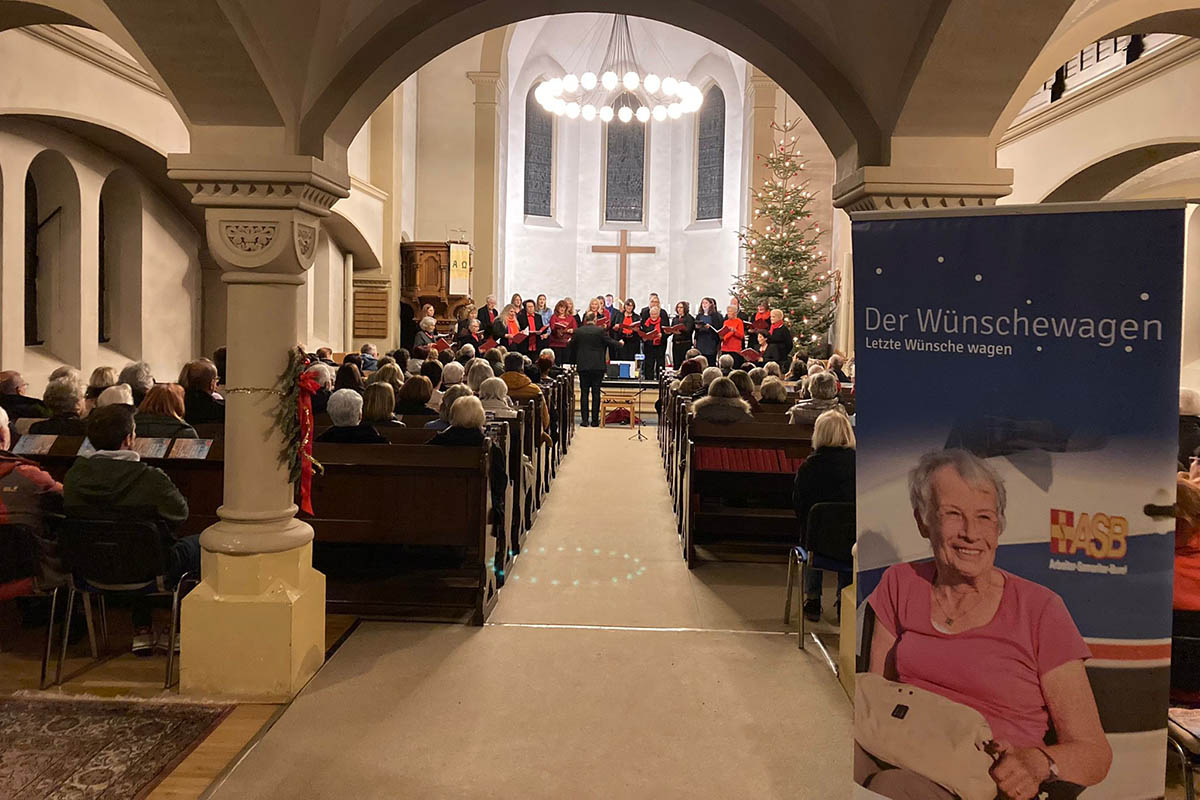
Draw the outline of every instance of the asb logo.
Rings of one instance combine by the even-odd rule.
[[[1092,514],[1084,513],[1077,515],[1073,511],[1050,509],[1050,545],[1052,554],[1069,556],[1079,554],[1085,554],[1094,559],[1121,559],[1127,554],[1128,524],[1126,518],[1097,512]]]

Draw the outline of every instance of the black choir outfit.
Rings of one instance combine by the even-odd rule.
[[[780,322],[771,325],[767,332],[767,344],[762,361],[778,363],[782,369],[790,365],[789,357],[794,345],[793,336],[789,328],[784,323]]]
[[[722,314],[715,310],[707,314],[702,311],[695,316],[694,329],[695,346],[708,361],[708,366],[715,366],[717,355],[721,347],[721,341],[718,332],[724,324],[724,318]],[[709,327],[701,327],[705,322]]]
[[[539,313],[535,311],[531,314],[523,310],[516,315],[520,331],[530,333],[523,341],[514,345],[509,345],[510,350],[514,350],[530,357],[536,362],[540,349],[542,337],[536,332],[545,327]]]
[[[640,330],[651,337],[643,340],[644,361],[642,375],[648,379],[657,379],[665,366],[665,358],[667,343],[667,336],[662,330],[667,324],[667,317],[661,313],[657,317],[649,316],[640,323]]]
[[[695,319],[690,313],[672,317],[670,321],[670,327],[683,326],[685,330],[681,333],[672,334],[671,340],[672,356],[672,363],[675,369],[679,369],[685,360],[687,351],[694,346]]]
[[[481,331],[486,331],[492,328],[499,316],[499,310],[491,308],[485,305],[477,310],[477,317],[480,321],[480,325]]]
[[[477,348],[487,339],[483,334],[472,334],[469,329],[460,330],[454,341],[455,347],[460,347],[465,344],[470,344]]]
[[[625,342],[617,348],[618,360],[627,361],[634,361],[640,350],[641,339],[636,332],[640,325],[640,318],[636,312],[622,312],[614,316],[611,335],[613,339]]]

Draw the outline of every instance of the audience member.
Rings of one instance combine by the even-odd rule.
[[[470,389],[466,384],[459,383],[448,388],[444,394],[439,412],[438,417],[424,424],[424,428],[440,431],[450,427],[450,414],[454,403],[463,397],[467,397],[473,395]]]
[[[749,376],[756,390],[761,387],[763,381],[768,374],[765,368],[756,366],[748,371]]]
[[[773,376],[782,379],[782,371],[780,365],[776,362],[768,362],[763,368],[767,376]]]
[[[707,391],[710,385],[717,379],[722,376],[720,367],[706,367],[701,374],[701,390],[695,397],[702,397],[707,395]]]
[[[38,544],[42,575],[37,576],[37,588],[49,589],[61,584],[63,577],[57,559],[53,536],[46,524],[46,515],[60,513],[62,509],[62,485],[35,463],[10,453],[11,438],[7,413],[0,407],[0,498],[0,524],[22,525],[32,532]]]
[[[137,433],[144,438],[197,438],[197,431],[184,421],[185,405],[183,388],[177,384],[155,384],[138,407],[135,417]]]
[[[843,371],[844,359],[840,354],[835,353],[829,357],[828,371],[840,382],[844,384],[848,384],[852,382],[851,378]]]
[[[464,365],[456,361],[452,361],[444,366],[442,374],[442,383],[443,391],[456,384],[463,383],[466,372]]]
[[[1179,449],[1178,458],[1180,470],[1188,470],[1190,466],[1190,460],[1200,446],[1200,393],[1192,389],[1181,388],[1179,394]]]
[[[722,353],[717,360],[717,364],[723,376],[728,376],[735,366],[735,359],[731,353]]]
[[[213,353],[212,360],[217,370],[218,376],[218,385],[222,386],[226,385],[227,355],[228,352],[225,346],[217,347]]]
[[[84,416],[90,413],[96,406],[96,402],[101,392],[108,387],[116,384],[118,374],[114,367],[102,366],[94,369],[90,376],[84,397],[85,401]]]
[[[389,364],[382,364],[370,377],[366,382],[368,386],[375,383],[382,382],[388,383],[392,388],[394,396],[398,397],[400,391],[406,379],[397,362]]]
[[[468,344],[464,344],[459,348],[456,360],[464,365],[476,356],[476,347],[469,343]]]
[[[387,440],[369,423],[363,421],[363,394],[352,389],[339,389],[331,395],[327,408],[333,426],[319,435],[315,441],[323,443],[356,444],[386,444]]]
[[[63,485],[64,506],[68,515],[87,517],[91,515],[111,516],[115,510],[128,516],[143,514],[160,523],[168,558],[166,576],[169,585],[174,586],[185,573],[200,578],[200,548],[198,535],[176,539],[170,532],[177,529],[188,517],[188,503],[163,470],[140,462],[138,454],[132,449],[135,439],[135,411],[131,405],[116,404],[97,408],[87,419],[87,437],[95,449],[94,453],[76,459],[64,478]],[[131,600],[134,631],[132,649],[136,655],[150,655],[155,645],[149,598],[136,596]]]
[[[375,345],[370,343],[365,343],[360,347],[361,363],[361,371],[367,373],[372,372],[377,368],[378,360],[378,351]]]
[[[402,347],[392,352],[392,356],[395,360],[397,365],[403,374],[408,374],[409,363],[412,359],[410,352],[406,349]]]
[[[319,362],[328,366],[336,368],[337,364],[332,360],[333,352],[331,348],[327,347],[322,347],[317,349],[315,354]]]
[[[826,502],[855,502],[855,437],[847,415],[837,410],[822,412],[815,421],[812,443],[813,451],[803,462],[796,473],[793,488],[793,502],[801,533],[801,543],[808,547],[807,525],[809,512],[814,504]],[[803,610],[806,619],[815,622],[820,619],[823,573],[819,570],[810,568],[806,571]],[[852,575],[839,573],[837,598],[834,605],[840,613],[841,590],[850,583]]]
[[[83,419],[85,388],[77,375],[58,378],[48,383],[43,394],[43,403],[51,413],[51,418],[33,424],[29,429],[30,433],[39,435],[82,436],[86,435],[86,425]]]
[[[485,380],[496,377],[492,366],[486,362],[481,362],[478,361],[469,367],[466,376],[466,384],[477,394]]]
[[[485,359],[493,369],[493,375],[499,377],[503,375],[504,371],[503,358],[503,349],[498,346],[487,351],[484,357]]]
[[[750,376],[746,371],[740,369],[736,369],[730,373],[729,377],[738,389],[741,397],[748,405],[751,411],[756,412],[761,410],[758,402],[754,394],[754,384]]]
[[[760,405],[786,405],[790,403],[786,387],[778,377],[772,376],[765,378],[761,387],[761,392]]]
[[[448,446],[477,446],[483,444],[485,440],[483,428],[486,422],[486,415],[480,400],[473,396],[461,397],[453,403],[450,413],[450,427],[437,433],[429,444]]]
[[[49,383],[57,380],[68,379],[80,382],[82,377],[76,368],[66,365],[61,365],[53,370],[49,375],[47,381]]]
[[[4,409],[7,414],[11,424],[22,418],[48,418],[50,413],[39,399],[24,395],[29,386],[18,371],[0,371],[0,408]]]
[[[717,377],[710,384],[706,395],[692,403],[692,416],[698,421],[722,423],[749,422],[753,421],[748,404],[741,398],[739,390],[729,377]]]
[[[134,407],[139,405],[155,382],[150,365],[144,361],[138,361],[127,364],[121,371],[116,382],[128,385],[131,389]],[[186,385],[182,375],[180,383]],[[185,373],[191,364],[184,366]]]
[[[429,379],[432,386],[432,394],[428,405],[435,411],[439,409],[442,401],[443,393],[441,389],[444,370],[441,363],[438,361],[427,360],[421,365],[420,374]]]
[[[508,388],[508,396],[514,400],[524,400],[542,397],[542,391],[524,372],[525,359],[520,353],[512,353],[505,357],[503,374],[501,376]],[[540,402],[540,413],[544,440],[549,443],[550,416],[547,402]]]
[[[312,410],[314,414],[325,413],[329,397],[333,391],[334,373],[334,368],[324,361],[319,361],[307,368],[306,372],[311,375],[317,380],[319,387],[312,397]]]
[[[225,402],[216,394],[218,375],[215,364],[207,359],[199,359],[188,364],[184,371],[186,379],[182,384],[185,390],[185,420],[192,425],[212,423],[225,423]],[[137,405],[138,401],[136,391],[133,397]]]
[[[833,409],[845,410],[838,401],[838,389],[837,380],[831,372],[821,372],[814,375],[809,379],[808,389],[811,399],[801,400],[788,410],[790,424],[813,424],[823,412]]]
[[[106,407],[112,405],[125,405],[136,408],[133,401],[134,397],[131,389],[126,383],[118,383],[103,390],[97,399],[96,408]]]
[[[436,337],[436,319],[432,316],[426,316],[420,320],[414,341],[413,348],[413,353],[418,357],[423,359],[427,357],[434,342]]]
[[[429,405],[432,394],[432,385],[429,379],[422,375],[408,377],[397,396],[395,411],[398,415],[429,416],[437,416],[437,412]]]
[[[517,414],[508,396],[508,387],[503,379],[492,377],[483,382],[478,393],[479,398],[483,406],[484,410],[496,418],[503,419],[515,419]]]
[[[1174,591],[1173,608],[1177,610],[1200,611],[1200,462],[1189,466],[1189,472],[1180,472],[1177,482],[1176,527],[1174,546]]]
[[[362,372],[362,367],[363,361],[361,353],[347,353],[343,359],[342,365],[348,364],[352,364]]]
[[[335,392],[344,389],[349,389],[361,393],[365,388],[361,371],[353,362],[344,364],[337,371],[333,387]]]
[[[437,357],[438,362],[444,367],[446,365],[453,362],[455,360],[454,353],[449,349],[444,349],[439,351]]]
[[[377,427],[405,427],[404,423],[396,418],[394,413],[395,403],[395,393],[391,384],[386,381],[378,381],[367,386],[363,393],[363,405],[362,414],[363,422]]]
[[[679,382],[678,387],[674,390],[679,396],[686,397],[693,397],[702,396],[707,392],[703,384],[703,379],[700,373],[693,372],[683,377]]]

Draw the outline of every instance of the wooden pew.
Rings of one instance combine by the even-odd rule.
[[[782,557],[799,538],[791,500],[792,486],[796,467],[811,451],[811,427],[759,422],[727,424],[700,422],[690,419],[687,423],[686,467],[681,488],[683,512],[681,546],[689,568],[697,564],[697,548]]]

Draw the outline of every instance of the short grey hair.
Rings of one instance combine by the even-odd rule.
[[[64,365],[57,368],[51,372],[48,378],[48,383],[65,378],[80,380],[80,375],[79,370],[71,366]]]
[[[693,359],[701,355],[700,351],[696,348],[691,348],[685,352],[685,360]]]
[[[466,382],[472,391],[478,391],[485,380],[495,376],[493,368],[486,363],[472,365],[466,374]]]
[[[826,372],[826,368],[817,362],[816,364],[810,364],[807,369],[807,375],[811,377],[821,373]]]
[[[131,387],[125,383],[118,383],[103,390],[98,397],[96,403],[96,407],[99,408],[111,405],[133,405],[134,399]]]
[[[460,398],[472,396],[472,391],[466,384],[460,383],[456,383],[448,388],[442,395],[439,411],[440,418],[445,422],[450,423],[450,414],[453,407]]]
[[[749,371],[749,375],[753,383],[757,386],[761,386],[761,385],[768,374],[766,369],[762,367],[755,367]]]
[[[782,370],[780,366],[777,362],[771,361],[766,364],[763,368],[767,376],[782,377]]]
[[[734,366],[734,359],[732,355],[728,353],[726,353],[719,356],[717,362],[719,367],[723,370],[727,369],[732,370]]]
[[[539,358],[545,357],[550,359],[553,363],[556,359],[556,355],[554,349],[548,347],[543,349],[539,353]]]
[[[307,368],[306,372],[313,375],[317,380],[321,388],[331,388],[334,382],[335,376],[334,371],[329,365],[318,362]]]
[[[735,383],[729,377],[717,377],[708,387],[707,394],[710,397],[714,397],[730,399],[740,399],[741,395],[739,390]]]
[[[153,387],[154,379],[150,365],[144,361],[128,363],[121,371],[117,380],[118,384],[127,384],[133,391],[147,392]]]
[[[43,394],[43,402],[53,415],[59,415],[78,412],[80,403],[84,396],[84,387],[77,377],[68,376],[53,380],[48,383]]]
[[[702,386],[705,388],[709,387],[715,380],[722,377],[722,370],[718,367],[706,367],[701,374],[702,378]]]
[[[709,365],[707,357],[701,354],[691,357],[691,360],[695,360],[701,365],[702,369],[709,367]]]
[[[419,326],[422,331],[430,332],[436,329],[437,322],[435,318],[427,316],[421,319]]]
[[[466,396],[455,402],[451,411],[449,421],[453,427],[472,429],[482,429],[486,421],[486,414],[479,399],[474,396]]]
[[[828,361],[829,367],[830,369],[839,368],[844,364],[844,359],[837,353],[831,355]]]
[[[808,391],[813,399],[833,399],[837,397],[838,393],[838,385],[836,377],[831,372],[821,372],[812,376],[808,384]]]
[[[461,358],[469,359],[474,358],[476,354],[476,350],[473,344],[465,343],[460,348],[457,355]]]
[[[360,349],[360,354],[367,354],[374,355],[378,353],[377,349],[375,345],[371,343],[364,343]]]
[[[341,389],[332,394],[327,403],[327,411],[334,425],[340,427],[348,427],[357,426],[362,420],[363,399],[361,394],[352,389]]]
[[[460,362],[452,361],[444,366],[442,374],[442,387],[447,388],[462,383],[465,373],[465,368]]]
[[[492,377],[483,381],[479,387],[478,394],[481,400],[497,400],[506,399],[508,394],[508,386],[502,378]]]
[[[910,502],[915,513],[928,526],[932,526],[936,509],[932,483],[933,474],[943,467],[951,466],[968,485],[975,489],[990,489],[994,492],[999,523],[999,532],[1003,532],[1006,522],[1006,491],[1004,481],[994,469],[983,459],[969,451],[961,449],[948,449],[939,451],[932,451],[923,455],[908,476]]]

